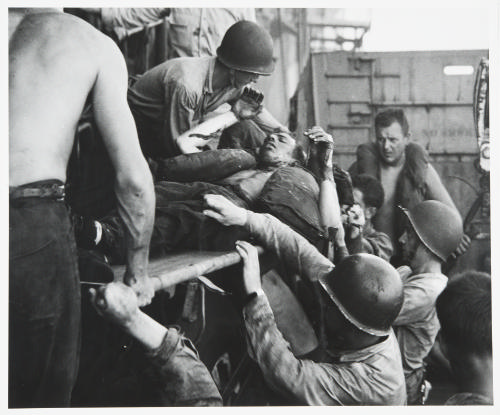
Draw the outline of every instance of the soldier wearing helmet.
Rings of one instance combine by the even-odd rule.
[[[399,274],[387,261],[370,254],[360,254],[344,257],[336,267],[303,238],[271,215],[254,213],[236,206],[222,196],[213,195],[206,198],[208,208],[204,213],[226,225],[237,225],[245,227],[256,241],[279,257],[290,275],[297,274],[316,287],[320,302],[324,304],[326,344],[322,345],[323,357],[315,361],[295,356],[276,325],[268,300],[261,287],[258,256],[255,248],[247,242],[237,241],[236,247],[243,260],[243,287],[247,296],[244,301],[243,314],[247,331],[249,354],[259,365],[267,382],[274,390],[290,399],[289,403],[313,405],[357,405],[366,404],[403,405],[406,400],[405,384],[399,348],[391,326],[400,311],[403,299],[402,283]]]
[[[240,119],[244,116],[235,105],[242,93],[244,87],[254,82],[261,76],[271,75],[274,69],[272,38],[263,28],[254,22],[242,20],[231,26],[227,31],[217,51],[217,56],[201,57],[185,57],[169,60],[147,71],[129,89],[128,100],[137,125],[141,146],[145,155],[153,159],[165,158],[188,153],[198,152],[208,144],[205,137],[182,135],[204,120],[207,114],[213,112],[226,103],[233,105],[233,110]],[[287,130],[264,109],[259,108],[251,117],[255,116],[256,123],[267,133],[278,128]],[[267,134],[259,130],[262,137]]]
[[[438,296],[446,286],[448,279],[441,271],[441,265],[458,246],[463,235],[462,220],[456,210],[436,200],[428,200],[418,204],[410,210],[403,210],[407,218],[406,228],[400,239],[404,261],[412,269],[401,273],[403,278],[404,294],[404,302],[401,311],[394,324],[403,360],[408,396],[408,404],[422,404],[425,399],[426,389],[429,384],[424,380],[425,374],[424,359],[430,351],[433,345],[440,326],[436,315],[435,302]]]

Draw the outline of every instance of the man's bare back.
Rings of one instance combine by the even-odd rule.
[[[39,12],[27,15],[21,21],[9,41],[9,98],[10,186],[17,186],[38,181],[56,179],[65,182],[67,165],[73,145],[76,128],[87,98],[92,102],[94,119],[114,168],[116,176],[115,189],[119,214],[126,224],[129,245],[125,282],[133,284],[142,304],[148,303],[154,294],[154,287],[147,276],[147,260],[154,215],[154,190],[150,171],[141,151],[134,121],[126,100],[127,84],[127,71],[122,53],[111,39],[80,19],[60,12]],[[17,14],[17,8],[8,13]]]
[[[64,13],[48,13],[28,14],[20,23],[9,41],[9,147],[10,165],[9,169],[10,185],[15,186],[46,179],[58,179],[65,183],[67,164],[73,144],[75,131],[87,97],[91,92],[99,71],[99,56],[110,40],[85,22]]]

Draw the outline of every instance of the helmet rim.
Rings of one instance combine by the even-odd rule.
[[[371,335],[378,336],[384,336],[390,334],[392,327],[390,326],[386,329],[378,329],[367,325],[361,322],[352,315],[342,304],[328,284],[327,281],[328,274],[320,276],[319,281],[320,285],[332,301],[337,307],[345,318],[352,324],[360,330]]]

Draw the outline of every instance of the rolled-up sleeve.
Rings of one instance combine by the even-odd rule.
[[[179,333],[175,328],[169,328],[161,345],[155,350],[148,352],[148,357],[152,362],[162,386],[160,393],[163,405],[186,406],[222,406],[222,398],[207,368],[201,361],[196,350],[190,341]]]
[[[282,262],[286,265],[287,269],[311,281],[317,281],[319,277],[333,270],[334,265],[303,237],[294,231],[288,226],[269,214],[260,214],[248,211],[246,227],[257,242],[277,255]]]
[[[331,373],[333,369],[330,365],[317,363],[303,359],[297,359],[293,354],[288,343],[277,328],[271,308],[266,297],[262,295],[255,298],[244,308],[243,312],[247,333],[248,346],[250,357],[257,362],[262,371],[267,383],[275,390],[288,397],[292,397],[303,404],[314,405],[337,405],[341,402],[336,396],[335,380]]]

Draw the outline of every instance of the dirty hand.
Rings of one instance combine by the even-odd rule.
[[[363,210],[360,205],[356,204],[351,205],[347,210],[347,217],[348,215],[347,222],[348,224],[356,227],[361,228],[365,225],[366,221]]]
[[[230,226],[235,225],[244,226],[247,219],[247,213],[246,209],[237,206],[223,196],[219,195],[208,194],[203,197],[208,209],[202,210],[204,215],[215,219],[222,224],[226,226]]]
[[[262,103],[264,96],[261,92],[254,88],[246,86],[248,87],[245,87],[241,96],[235,103],[231,109],[238,119],[249,119],[253,118],[261,112],[263,107]]]
[[[350,228],[349,236],[352,240],[356,238],[360,235],[362,229],[366,222],[363,210],[360,205],[356,204],[352,204],[354,205],[348,207],[345,213],[346,217],[344,223]]]
[[[334,146],[333,137],[325,132],[320,126],[314,126],[308,130],[304,131],[304,135],[309,138],[310,151],[309,152],[311,165],[316,166],[312,169],[316,170],[321,179],[328,177],[332,178],[333,158],[333,150]]]
[[[121,282],[117,281],[105,285],[97,290],[92,287],[89,291],[91,298],[91,302],[100,315],[117,324],[124,327],[130,326],[140,313],[138,306],[137,296],[132,289]]]
[[[237,251],[241,257],[243,262],[243,276],[244,290],[247,295],[256,292],[262,291],[260,275],[260,270],[258,252],[256,248],[248,242],[242,241],[237,241],[235,246]]]
[[[464,233],[458,247],[457,248],[451,255],[455,258],[459,256],[464,254],[467,251],[470,246],[472,241],[470,237],[468,235]]]
[[[142,307],[150,304],[155,294],[155,287],[153,279],[146,275],[138,278],[138,277],[132,275],[127,271],[124,276],[123,281],[127,286],[131,287],[137,296],[138,306]]]

